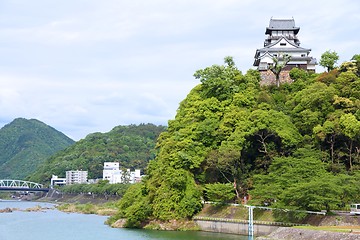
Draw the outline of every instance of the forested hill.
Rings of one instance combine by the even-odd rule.
[[[33,119],[18,118],[0,129],[0,179],[12,178],[15,179],[22,179],[31,173],[50,156],[57,152],[66,148],[74,143],[74,141],[62,133],[40,121]]]
[[[86,138],[79,141],[70,147],[58,153],[51,157],[33,174],[28,179],[37,182],[48,182],[53,174],[64,178],[66,170],[87,170],[89,174],[89,178],[102,178],[103,162],[120,162],[120,167],[124,168],[139,169],[144,170],[150,160],[155,158],[155,147],[156,141],[160,133],[167,129],[163,126],[158,126],[151,124],[139,124],[141,125],[118,126],[114,128],[109,132],[105,133],[95,133],[89,134]]]
[[[227,57],[223,66],[216,65],[196,71],[194,76],[202,82],[193,89],[180,104],[175,119],[170,121],[167,131],[160,135],[158,143],[159,153],[154,161],[149,163],[146,180],[142,184],[132,186],[121,201],[118,217],[127,218],[126,227],[140,227],[144,221],[155,218],[165,220],[191,217],[202,208],[201,200],[239,202],[250,194],[252,199],[250,204],[271,206],[281,208],[310,210],[335,209],[360,200],[360,81],[359,72],[353,62],[343,63],[340,68],[320,74],[312,74],[296,68],[289,73],[294,83],[277,86],[260,86],[260,73],[251,69],[244,75],[237,68],[231,57]]]

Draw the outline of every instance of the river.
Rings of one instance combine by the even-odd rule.
[[[119,229],[111,228],[103,223],[107,217],[93,215],[89,215],[73,213],[64,213],[54,209],[54,205],[49,203],[43,203],[20,201],[0,201],[0,209],[11,208],[17,208],[23,210],[38,206],[52,208],[48,210],[37,212],[15,211],[8,213],[0,213],[0,240],[92,240],[186,240],[244,240],[248,238],[243,236],[227,234],[187,231],[189,232],[169,231],[135,230],[131,229]]]

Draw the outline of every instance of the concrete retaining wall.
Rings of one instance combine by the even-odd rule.
[[[248,235],[248,224],[246,223],[234,222],[229,222],[214,220],[203,220],[195,219],[194,221],[197,223],[202,231],[215,232],[227,233],[243,235]],[[261,236],[268,235],[278,229],[280,226],[267,225],[259,224],[254,224],[254,235],[257,236]]]

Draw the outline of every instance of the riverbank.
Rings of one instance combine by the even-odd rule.
[[[78,194],[62,193],[56,190],[57,189],[53,189],[50,191],[45,195],[40,198],[39,198],[35,201],[43,201],[61,203],[69,203],[86,204],[90,203],[91,204],[104,204],[110,202],[114,202],[120,200],[121,198],[120,196],[112,195],[104,195],[90,194],[86,193]]]
[[[57,209],[63,212],[73,213],[92,214],[107,216],[111,217],[115,215],[118,210],[116,204],[121,198],[117,196],[110,196],[87,194],[67,194],[58,192],[55,190],[50,192],[45,196],[38,199],[36,201],[55,203],[58,205]],[[179,220],[163,221],[153,220],[144,224],[142,228],[150,230],[182,231],[196,231],[200,230],[196,223],[191,220]],[[125,222],[122,218],[114,222],[106,221],[106,225],[107,224],[114,228],[122,228]]]
[[[104,216],[114,216],[117,212],[116,202],[119,201],[120,197],[116,196],[103,195],[85,194],[68,194],[62,193],[54,190],[44,196],[33,200],[34,201],[54,203],[57,209],[63,212],[71,213],[94,214]]]
[[[56,207],[59,210],[63,212],[72,213],[93,214],[104,216],[112,216],[116,214],[117,210],[116,206],[114,202],[108,202],[110,203],[99,204],[85,203],[87,204],[73,203],[62,203]]]
[[[97,196],[85,194],[78,194],[74,195],[68,194],[58,194],[55,193],[41,198],[36,201],[50,202],[59,204],[57,208],[61,211],[66,212],[72,212],[88,214],[93,214],[109,216],[114,216],[117,212],[116,202],[120,199],[112,196]],[[197,216],[197,217],[220,218],[238,220],[247,220],[248,214],[247,208],[238,206],[216,206],[207,204]],[[306,219],[305,224],[316,226],[360,226],[360,218],[351,216],[325,216],[315,215]],[[204,230],[195,221],[189,220],[175,220],[162,222],[153,220],[143,225],[144,229],[161,230],[181,231],[196,230]],[[300,234],[306,236],[320,232],[325,232],[321,230],[311,230],[303,229],[291,230],[294,228],[284,228],[280,227],[279,230],[274,229],[268,236],[270,238],[262,238],[264,239],[299,239],[297,238],[288,238],[295,232]],[[254,221],[260,221],[273,222],[275,221],[271,211],[267,210],[254,210]],[[115,228],[120,228],[123,226],[124,220],[121,219],[110,225]],[[328,239],[343,239],[336,236],[340,234],[335,233],[333,238]],[[326,233],[331,234],[333,232],[327,233],[332,229],[326,229]],[[349,228],[349,232],[354,229]],[[356,233],[352,233],[352,236]],[[315,238],[307,238],[311,239]]]
[[[44,240],[62,240],[66,239],[89,240],[115,240],[127,240],[131,239],[142,240],[154,240],[158,239],[177,240],[181,239],[194,240],[218,240],[222,239],[233,240],[244,240],[248,238],[242,236],[223,234],[214,234],[197,231],[152,231],[140,229],[117,229],[104,225],[106,217],[93,214],[78,214],[66,213],[52,209],[53,210],[34,212],[16,211],[8,213],[0,213],[0,239],[9,240],[9,239]],[[53,207],[53,204],[43,202],[17,201],[5,201],[0,201],[0,209],[10,208],[13,209],[30,209],[37,206],[46,207]]]
[[[37,205],[32,207],[23,209],[17,208],[5,207],[7,208],[0,209],[0,213],[11,213],[16,211],[27,212],[47,212],[45,211],[53,209],[56,207],[45,207]]]

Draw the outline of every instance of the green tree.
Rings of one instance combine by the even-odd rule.
[[[353,156],[354,143],[360,136],[360,123],[353,114],[346,114],[340,117],[340,125],[344,134],[349,140],[347,145],[349,160],[349,167],[350,171],[352,170],[353,166]],[[355,147],[359,148],[359,145]]]
[[[199,188],[196,184],[193,175],[187,170],[180,168],[176,169],[165,162],[161,160],[153,161],[149,164],[148,171],[148,180],[145,181],[145,185],[149,203],[151,207],[153,217],[162,220],[181,219],[188,218],[200,211],[202,207],[201,198],[201,192]]]
[[[211,184],[205,184],[205,197],[206,195],[208,201],[216,202],[221,203],[226,203],[231,201],[234,200],[235,196],[234,190],[234,186],[230,183],[222,184],[224,183],[215,183]]]
[[[336,177],[335,177],[330,174],[327,174],[299,184],[295,184],[288,188],[282,193],[281,198],[281,202],[286,206],[295,207],[293,208],[308,210],[319,211],[325,208],[327,212],[330,212],[331,208],[336,205],[342,203],[339,197],[341,194],[341,189],[338,184]]]
[[[317,155],[315,151],[307,150],[307,156],[302,154],[297,157],[279,157],[275,158],[270,166],[268,174],[257,174],[253,176],[254,189],[249,192],[253,198],[253,201],[257,204],[271,204],[276,202],[285,206],[289,206],[289,203],[284,203],[282,194],[288,189],[297,185],[300,185],[323,176],[326,172],[325,164],[316,158]]]
[[[207,157],[207,163],[209,170],[214,169],[215,171],[220,173],[220,177],[217,173],[214,179],[215,181],[222,180],[226,182],[232,186],[232,191],[235,190],[236,196],[238,200],[241,198],[239,190],[244,194],[246,190],[242,188],[244,188],[244,184],[245,178],[248,174],[245,164],[243,160],[240,156],[240,152],[234,149],[222,149],[221,151],[215,150],[211,151]]]
[[[197,70],[194,75],[195,78],[200,80],[203,89],[202,93],[206,98],[215,97],[220,100],[225,100],[232,96],[233,93],[238,91],[242,76],[240,71],[236,67],[232,57],[225,57],[224,61],[225,65],[220,66],[218,65],[214,65],[210,67],[204,68],[206,69]]]
[[[144,190],[144,186],[141,182],[136,184],[132,184],[121,200],[118,204],[119,208],[119,211],[115,217],[110,220],[110,222],[114,222],[118,218],[126,218],[125,227],[134,228],[141,228],[144,222],[151,214],[152,209],[150,205],[146,196],[146,192]]]
[[[344,62],[340,65],[339,70],[341,72],[345,72],[349,71],[350,72],[357,73],[358,69],[357,65],[357,61],[346,61],[348,62]]]
[[[299,92],[295,93],[292,97],[286,104],[290,108],[293,119],[294,124],[297,126],[301,133],[311,135],[315,126],[322,123],[328,114],[334,111],[334,106],[333,104],[336,91],[332,86],[328,86],[323,83],[317,82],[310,85],[306,88]]]
[[[269,69],[275,74],[276,80],[276,86],[279,87],[280,87],[280,74],[285,67],[287,63],[291,60],[291,56],[286,54],[279,54],[279,56],[277,57],[273,57],[272,59],[274,63],[270,67]]]
[[[337,138],[342,134],[339,123],[339,117],[334,117],[336,118],[331,118],[325,121],[323,125],[318,125],[313,128],[313,131],[317,139],[330,145],[330,153],[331,163],[334,164],[335,158],[335,147],[338,140]]]
[[[335,65],[339,59],[339,57],[337,53],[334,51],[328,50],[322,54],[320,59],[319,64],[324,67],[328,69],[326,70],[329,72],[335,68]]]

